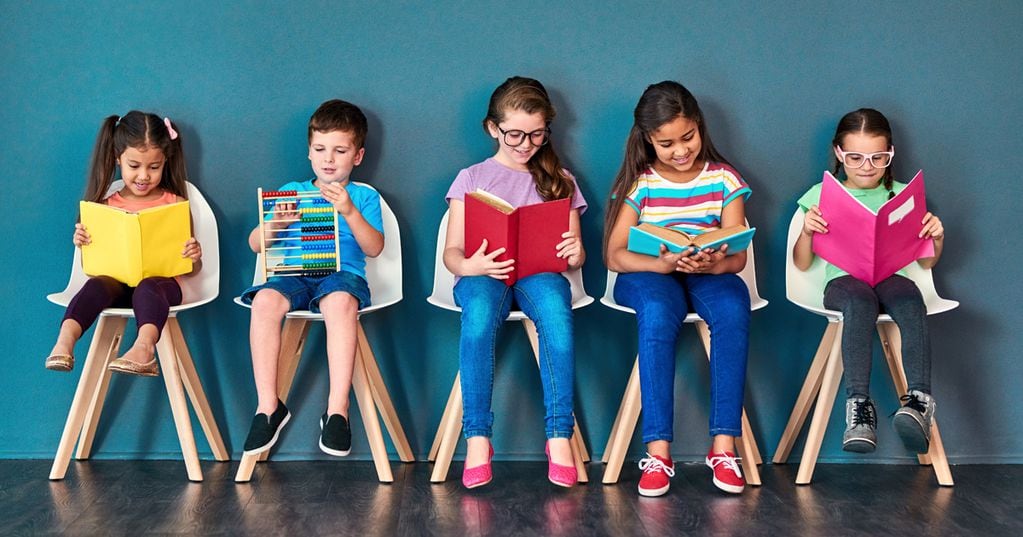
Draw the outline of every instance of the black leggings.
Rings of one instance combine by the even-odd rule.
[[[872,343],[877,317],[882,312],[889,314],[898,326],[902,337],[902,359],[910,390],[917,390],[930,394],[930,348],[926,320],[926,309],[920,291],[912,280],[898,275],[892,275],[872,288],[864,282],[849,276],[842,276],[829,282],[824,292],[824,304],[826,308],[841,311],[843,315],[843,324],[841,345],[845,372],[847,397],[868,396],[872,357]]]
[[[181,288],[175,279],[164,277],[152,277],[144,279],[134,288],[107,276],[98,276],[89,279],[68,305],[63,320],[72,319],[78,322],[84,332],[92,325],[104,309],[111,307],[133,307],[137,327],[152,323],[157,328],[158,338],[168,317],[170,307],[181,304],[182,298]]]

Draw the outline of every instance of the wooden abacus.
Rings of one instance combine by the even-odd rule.
[[[340,253],[338,231],[338,214],[331,203],[318,191],[264,191],[258,188],[260,238],[263,260],[264,279],[273,276],[299,276],[314,277],[325,276],[340,270]],[[268,214],[298,212],[298,218],[278,220],[278,222],[287,222],[289,227],[277,230],[266,227]],[[294,209],[280,211],[277,206],[282,202],[294,203]],[[291,225],[300,222],[300,226]]]

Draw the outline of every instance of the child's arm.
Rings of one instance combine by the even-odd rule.
[[[324,198],[333,204],[335,208],[345,220],[351,230],[356,241],[365,255],[372,258],[377,256],[382,252],[384,245],[384,235],[367,222],[360,211],[356,208],[344,187],[337,183],[329,183],[321,187],[321,192]]]
[[[558,252],[557,256],[567,259],[569,268],[576,269],[580,267],[584,264],[586,256],[581,238],[580,221],[579,213],[577,209],[570,210],[570,230],[561,236],[565,239],[557,245]]]
[[[653,272],[668,274],[674,271],[678,265],[678,260],[683,257],[683,253],[670,253],[662,243],[660,257],[653,257],[628,251],[628,237],[630,228],[638,224],[639,216],[637,212],[627,204],[623,204],[615,221],[608,239],[607,252],[607,265],[610,270],[617,272]]]
[[[276,235],[272,231],[277,231],[288,227],[291,223],[283,220],[293,220],[299,218],[300,214],[297,210],[297,204],[293,201],[278,201],[274,206],[274,212],[269,220],[264,223],[266,239],[271,239]],[[249,245],[253,252],[260,253],[261,249],[260,226],[257,225],[250,233],[248,240]]]
[[[804,271],[808,269],[815,258],[812,248],[813,234],[818,233],[824,234],[828,232],[827,227],[827,222],[823,219],[820,211],[817,205],[812,205],[805,213],[804,218],[803,227],[799,236],[793,249],[793,260],[795,265],[799,270]]]
[[[484,239],[480,247],[472,256],[467,258],[465,254],[464,235],[464,225],[465,213],[463,200],[451,199],[449,203],[449,217],[443,259],[445,267],[456,276],[468,276],[485,275],[502,280],[508,278],[508,273],[512,271],[515,260],[508,260],[501,262],[493,261],[496,257],[504,253],[506,249],[502,247],[486,254],[488,242]]]
[[[198,240],[194,237],[194,223],[190,221],[191,236],[184,246],[182,257],[187,257],[191,259],[193,264],[193,268],[189,275],[194,274],[200,271],[202,267],[202,254],[201,245]]]
[[[928,237],[933,239],[934,247],[934,256],[932,257],[919,259],[918,262],[924,269],[932,269],[936,264],[941,255],[943,249],[944,233],[943,225],[938,217],[929,212],[922,219],[923,228],[920,233],[919,237]]]
[[[746,265],[746,252],[742,251],[732,255],[727,255],[727,244],[719,250],[704,249],[691,255],[681,257],[678,261],[676,270],[685,273],[723,274],[740,272]],[[740,196],[730,202],[723,208],[721,218],[721,227],[738,226],[745,226],[744,198]]]

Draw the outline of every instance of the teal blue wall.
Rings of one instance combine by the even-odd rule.
[[[964,302],[960,309],[933,319],[934,385],[946,447],[953,462],[1023,461],[1023,414],[1020,410],[1021,293],[1019,240],[1012,237],[1019,205],[1023,112],[1020,103],[1023,6],[1014,0],[969,7],[957,2],[643,2],[552,2],[527,0],[495,3],[241,2],[232,7],[196,2],[90,3],[5,2],[0,23],[0,171],[6,227],[0,291],[2,362],[0,409],[0,457],[52,457],[79,374],[50,373],[41,367],[62,314],[44,295],[64,288],[73,251],[70,237],[94,136],[102,117],[138,108],[170,116],[180,124],[192,178],[211,201],[221,227],[222,296],[209,306],[181,315],[183,327],[229,448],[238,455],[255,403],[247,341],[248,312],[230,302],[251,278],[253,256],[244,243],[255,218],[254,189],[310,176],[305,145],[306,119],[321,101],[338,96],[361,105],[371,120],[366,160],[354,177],[374,184],[395,209],[403,231],[405,301],[363,320],[414,451],[425,458],[457,367],[458,315],[428,306],[437,223],[446,207],[442,197],[458,170],[491,155],[493,148],[479,126],[491,89],[513,73],[537,77],[549,87],[560,113],[553,127],[559,149],[591,204],[582,224],[590,258],[583,272],[591,295],[603,294],[605,272],[599,253],[604,199],[620,160],[633,106],[646,85],[665,79],[679,79],[699,97],[716,144],[745,175],[754,193],[748,204],[749,218],[759,229],[756,245],[760,288],[771,305],[753,316],[747,405],[766,460],[773,452],[825,322],[785,301],[783,269],[786,227],[797,196],[819,178],[835,123],[843,113],[863,105],[879,108],[892,118],[902,173],[927,168],[929,202],[948,228],[947,250],[937,272],[938,291]],[[577,409],[587,444],[601,453],[636,350],[633,318],[595,304],[577,313]],[[97,457],[176,457],[179,451],[161,380],[116,377],[97,440]],[[542,458],[543,435],[540,384],[522,330],[509,326],[501,339],[495,395],[497,449],[501,457]],[[326,403],[326,376],[322,327],[315,328],[293,392],[294,418],[277,450],[281,458],[317,458],[317,420]],[[707,447],[707,367],[690,328],[678,350],[676,452],[679,457],[700,457]],[[854,460],[910,461],[888,427],[882,427],[880,451]],[[884,416],[897,404],[881,360],[875,360],[874,391]],[[850,461],[838,443],[841,421],[837,407],[821,457]],[[368,458],[368,447],[357,423],[354,457]],[[84,358],[89,335],[76,350]]]

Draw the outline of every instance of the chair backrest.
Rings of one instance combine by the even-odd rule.
[[[737,274],[745,282],[749,292],[751,311],[759,310],[767,305],[768,301],[759,295],[756,279],[755,258],[752,240],[746,251],[747,260],[744,269]],[[599,302],[614,309],[631,313],[636,313],[633,309],[617,303],[614,297],[614,287],[618,273],[608,269],[605,293]],[[686,322],[692,322],[699,319],[698,315],[694,313],[689,313],[686,318]]]
[[[805,309],[822,315],[839,316],[839,312],[826,309],[823,304],[823,295],[825,284],[825,261],[819,257],[815,258],[807,270],[803,271],[795,266],[793,258],[793,249],[803,226],[804,212],[797,207],[789,224],[785,254],[786,296],[788,300]],[[936,291],[931,270],[922,267],[914,261],[905,270],[907,277],[914,281],[921,292],[929,315],[948,311],[958,306],[958,302],[940,297]]]
[[[193,234],[203,247],[202,269],[197,274],[179,277],[183,296],[182,304],[171,310],[185,309],[210,302],[219,295],[220,266],[219,237],[216,219],[210,206],[201,193],[191,182],[186,183],[192,219]],[[82,269],[81,248],[75,248],[70,277],[68,284],[64,291],[47,296],[50,301],[65,307],[89,278]],[[113,183],[106,194],[108,196],[123,188],[123,182],[119,180]]]
[[[443,260],[449,216],[449,211],[445,211],[438,229],[435,256],[435,265],[433,289],[431,294],[426,300],[431,304],[452,311],[462,311],[455,303],[453,292],[455,277],[444,265]],[[572,308],[577,309],[592,303],[594,299],[586,294],[580,269],[575,269],[561,273],[569,280],[572,297]],[[520,320],[524,315],[519,311],[513,311],[508,320]]]
[[[400,301],[403,297],[403,279],[400,229],[395,214],[381,195],[380,202],[385,241],[383,252],[375,258],[366,257],[366,279],[371,291],[372,305],[360,311],[364,313],[391,305]],[[265,282],[265,277],[262,269],[264,253],[257,253],[254,269],[253,285],[259,285]],[[377,191],[373,186],[360,182],[353,183]]]

